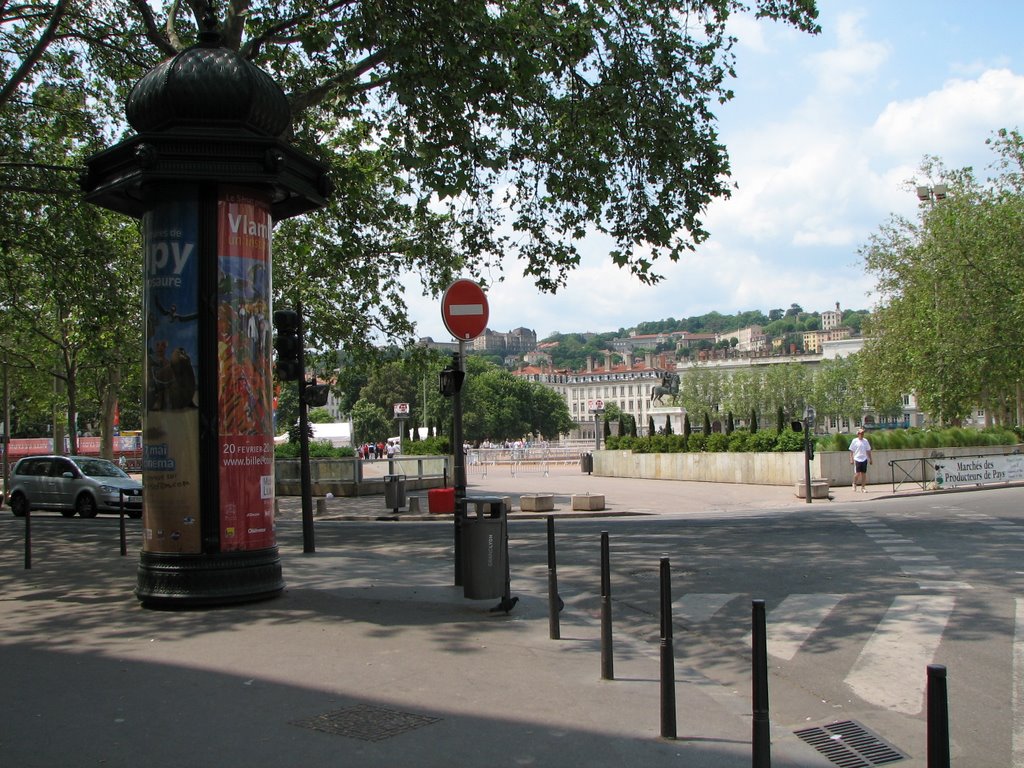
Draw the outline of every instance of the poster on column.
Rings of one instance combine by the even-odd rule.
[[[144,526],[144,551],[197,554],[201,549],[198,450],[199,434],[197,388],[198,375],[198,303],[197,194],[194,189],[184,190],[177,200],[159,204],[143,217],[145,267],[144,302],[146,361],[144,368],[145,407],[143,416]]]
[[[274,488],[271,357],[272,331],[270,317],[271,217],[268,203],[243,190],[222,189],[218,203],[218,333],[221,551],[262,549],[275,545],[273,504]]]

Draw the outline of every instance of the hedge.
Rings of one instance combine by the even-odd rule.
[[[635,453],[723,452],[786,452],[803,450],[803,434],[787,428],[779,433],[763,430],[753,433],[743,430],[737,430],[728,435],[724,433],[693,433],[689,436],[657,434],[643,437],[615,436],[607,438],[605,447],[610,450],[629,450]],[[866,434],[874,450],[919,449],[932,449],[945,447],[1015,445],[1021,441],[1016,431],[1005,428],[977,429],[949,428],[936,430],[912,428],[913,429],[875,430]],[[846,452],[854,435],[844,434],[814,436],[816,450]]]

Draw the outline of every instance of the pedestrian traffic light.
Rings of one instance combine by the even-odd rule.
[[[300,330],[300,318],[298,312],[291,310],[278,310],[274,312],[273,318],[276,334],[274,345],[277,353],[276,369],[279,380],[290,381],[299,379],[302,368],[302,357],[303,351]]]
[[[815,439],[809,439],[807,443],[806,450],[807,460],[814,460],[815,446]]]

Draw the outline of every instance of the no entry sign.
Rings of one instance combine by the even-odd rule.
[[[449,286],[442,297],[442,320],[453,337],[460,340],[469,340],[477,337],[486,329],[489,313],[487,298],[481,287],[473,281],[466,279],[458,279]]]

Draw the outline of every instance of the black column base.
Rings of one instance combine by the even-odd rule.
[[[284,588],[281,563],[277,547],[258,550],[210,554],[179,554],[142,552],[138,569],[136,595],[145,607],[166,609],[226,605],[269,599],[280,595]]]

